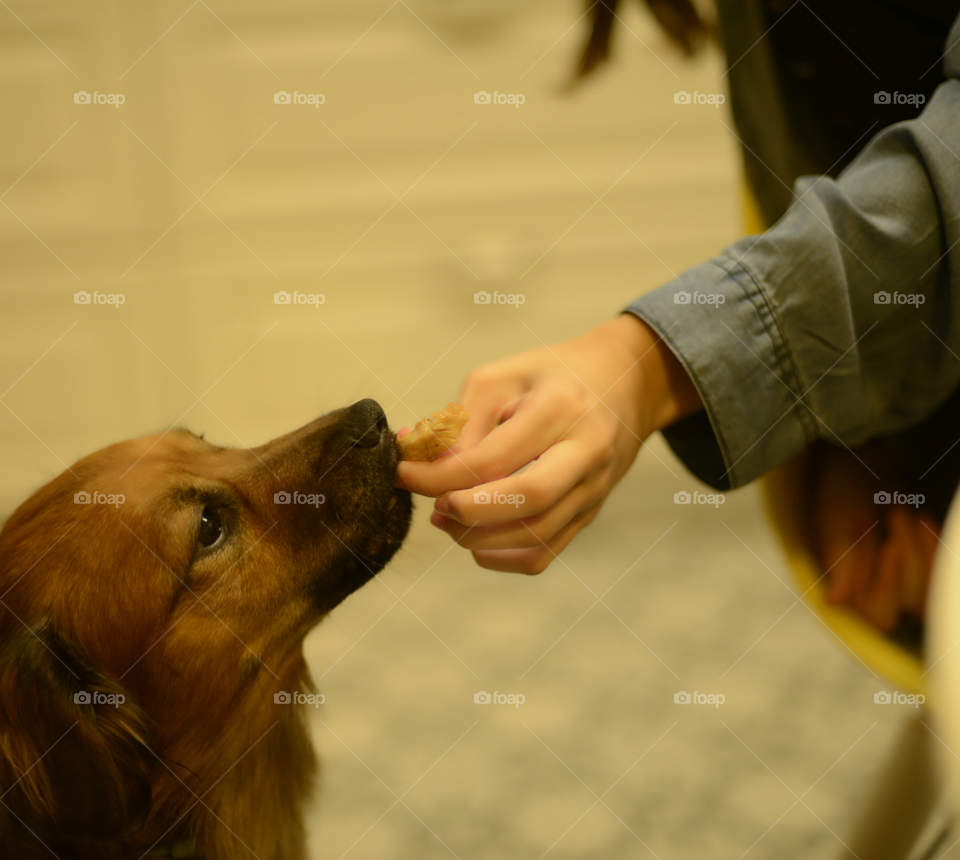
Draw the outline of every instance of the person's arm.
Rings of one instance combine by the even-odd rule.
[[[918,424],[946,399],[960,378],[960,82],[960,18],[951,31],[943,67],[948,78],[916,120],[883,129],[836,181],[824,177],[799,180],[793,207],[768,233],[746,239],[627,308],[649,326],[643,359],[603,327],[567,343],[529,352],[479,369],[468,376],[460,398],[472,416],[458,454],[431,464],[400,464],[399,481],[416,492],[438,496],[433,522],[471,550],[481,567],[537,573],[591,520],[635,457],[643,438],[659,427],[689,469],[719,489],[745,484],[822,438],[850,446]],[[525,500],[513,506],[485,501],[493,493]]]
[[[599,511],[604,500],[635,459],[640,446],[651,433],[702,408],[698,394],[674,354],[647,324],[630,314],[624,314],[570,341],[525,352],[473,371],[464,382],[459,399],[471,416],[454,451],[431,463],[401,462],[398,469],[398,483],[416,492],[438,497],[431,521],[473,552],[480,566],[503,571],[539,573]]]
[[[720,489],[744,485],[821,438],[849,447],[914,426],[931,414],[960,382],[960,80],[960,28],[955,24],[948,44],[954,46],[943,64],[949,77],[917,119],[883,129],[836,180],[809,176],[796,182],[794,203],[781,221],[763,235],[743,239],[712,260],[685,272],[675,281],[638,299],[629,308],[662,335],[699,390],[706,410],[665,430],[667,440],[693,473]]]

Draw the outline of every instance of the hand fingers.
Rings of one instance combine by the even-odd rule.
[[[822,551],[828,583],[826,598],[832,604],[850,603],[856,594],[862,591],[876,562],[879,538],[876,524],[864,534],[855,534],[847,529],[830,536]]]
[[[891,520],[896,512],[902,521],[897,530],[902,531],[903,555],[903,563],[898,588],[898,593],[901,609],[919,617],[925,600],[926,592],[926,575],[920,542],[921,536],[917,530],[924,530],[920,523],[919,512],[913,512],[903,508],[902,512],[891,510]]]
[[[516,403],[522,398],[524,391],[517,382],[517,374],[495,367],[483,368],[468,375],[461,388],[458,400],[471,417],[462,431],[461,440],[464,448],[473,448],[500,423],[505,420],[501,415],[505,403]]]
[[[458,524],[468,526],[485,526],[513,522],[540,514],[552,508],[581,482],[590,469],[589,458],[581,441],[565,440],[550,447],[525,471],[501,481],[443,495],[437,499],[435,509]]]
[[[902,532],[890,532],[880,548],[875,567],[867,584],[854,598],[854,606],[864,617],[882,631],[886,633],[892,632],[896,627],[900,617],[899,584],[903,575],[905,546]]]
[[[445,517],[442,527],[459,545],[472,550],[488,550],[521,549],[539,547],[553,539],[579,512],[595,503],[598,494],[595,488],[580,485],[561,499],[558,503],[539,515],[484,527],[470,527]]]
[[[475,447],[484,438],[498,426],[510,418],[527,394],[513,395],[514,385],[509,392],[493,391],[486,392],[481,396],[463,398],[463,404],[470,417],[461,434],[461,445],[466,449]]]
[[[512,418],[494,429],[475,446],[430,463],[403,461],[398,465],[398,478],[406,488],[420,494],[434,497],[444,492],[469,488],[507,477],[535,459],[567,432],[577,419],[568,417],[576,407],[565,390],[544,383],[521,402]]]
[[[493,403],[486,420],[483,414],[476,415],[476,405],[464,406],[470,417],[461,434],[459,441],[450,449],[439,456],[433,463],[448,457],[457,457],[464,451],[474,447],[502,422],[510,418],[524,397],[519,397],[504,406],[497,407],[498,400]],[[398,466],[395,485],[423,495],[436,495],[438,492],[426,491],[423,481],[425,475],[436,474],[428,471],[432,463],[403,461]],[[398,439],[410,432],[410,428],[401,428],[397,434]]]
[[[457,400],[470,417],[461,432],[460,439],[454,448],[457,453],[475,446],[505,418],[501,417],[505,402],[515,405],[522,399],[518,387],[512,378],[506,378],[482,370],[471,373],[462,385]],[[437,495],[437,493],[424,491],[421,485],[423,471],[432,464],[418,462],[414,465],[407,461],[402,461],[398,469],[396,482],[397,486],[425,495]],[[403,438],[412,429],[405,425],[397,431],[397,438]],[[405,481],[405,477],[410,477],[410,482]]]
[[[536,547],[527,549],[487,550],[474,550],[473,555],[478,566],[491,570],[535,575],[544,571],[554,559],[572,540],[580,530],[593,521],[599,512],[600,506],[596,505],[582,512],[573,519],[550,540]]]
[[[903,612],[923,618],[930,575],[938,541],[936,521],[925,511],[914,512],[896,505],[888,511],[886,521],[887,536],[878,547],[876,537],[867,536],[843,555],[843,545],[848,541],[835,534],[825,548],[824,556],[833,566],[827,598],[831,603],[848,603],[876,627],[887,634],[895,630]]]
[[[856,582],[856,569],[857,559],[849,554],[845,556],[831,547],[826,547],[823,553],[824,561],[828,568],[827,581],[826,600],[832,604],[842,604],[848,602],[854,593]]]

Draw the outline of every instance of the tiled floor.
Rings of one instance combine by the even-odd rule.
[[[580,332],[737,237],[737,155],[727,110],[674,104],[674,91],[722,92],[718,55],[687,63],[672,53],[649,20],[629,6],[611,67],[572,95],[563,92],[582,32],[581,4],[398,2],[286,3],[96,5],[14,4],[0,14],[3,129],[0,146],[2,280],[0,437],[6,510],[68,463],[101,445],[179,422],[223,444],[256,444],[359,397],[375,396],[399,425],[451,400],[467,370],[492,359]],[[327,703],[310,716],[325,768],[309,821],[313,858],[516,857],[787,858],[833,855],[902,717],[872,703],[878,685],[796,599],[754,487],[730,494],[722,508],[677,512],[672,494],[698,486],[656,438],[592,525],[542,577],[530,579],[486,572],[427,523],[429,503],[421,502],[410,540],[382,577],[340,606],[309,638],[306,650]],[[324,295],[320,309],[274,305],[276,290]],[[525,295],[523,307],[474,305],[478,289]],[[125,295],[122,308],[74,305],[77,290]],[[122,108],[72,103],[78,90],[125,94]],[[273,103],[280,90],[325,94],[322,108]],[[524,94],[521,108],[473,103],[480,90]],[[678,691],[724,695],[720,708],[675,705]],[[474,704],[478,691],[523,695],[521,706]]]

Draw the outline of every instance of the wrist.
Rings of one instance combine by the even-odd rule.
[[[652,433],[702,409],[704,404],[685,369],[666,343],[652,327],[634,314],[627,312],[601,326],[603,336],[608,336],[618,344],[637,373],[637,386],[642,422],[647,433]]]

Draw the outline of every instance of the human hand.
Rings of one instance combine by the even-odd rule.
[[[534,574],[542,572],[575,535],[595,518],[608,495],[629,468],[644,440],[653,432],[702,407],[698,396],[681,365],[652,329],[632,314],[625,314],[568,342],[534,349],[479,368],[468,375],[457,399],[471,416],[456,447],[432,463],[400,462],[397,481],[411,491],[438,498],[430,521],[472,552],[479,566],[495,570]]]
[[[848,606],[885,633],[894,632],[904,615],[923,621],[934,558],[939,542],[939,525],[928,511],[899,504],[876,504],[874,497],[876,487],[864,466],[849,452],[832,449],[824,454],[815,490],[812,528],[825,573],[827,602]]]

